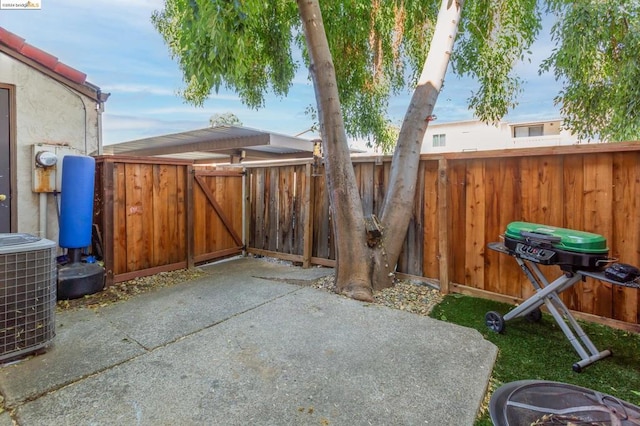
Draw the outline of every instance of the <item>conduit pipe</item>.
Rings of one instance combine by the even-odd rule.
[[[47,193],[41,192],[39,195],[39,234],[41,238],[47,238],[47,200]]]

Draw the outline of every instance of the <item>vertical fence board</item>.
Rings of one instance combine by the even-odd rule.
[[[388,180],[388,167],[389,163],[384,163],[378,164],[376,163],[374,167],[374,177],[373,182],[374,190],[374,204],[373,211],[376,216],[380,218],[381,210],[383,205],[384,199],[386,192],[386,188]]]
[[[563,156],[563,188],[564,210],[563,227],[580,230],[584,229],[584,156],[582,155],[576,155],[574,156]],[[570,309],[577,310],[581,310],[581,296],[584,291],[582,282],[578,282],[571,288],[563,292],[561,296],[564,302]]]
[[[204,225],[202,231],[205,237],[202,241],[201,252],[196,252],[197,255],[211,251],[211,247],[221,243],[220,240],[222,233],[220,228],[222,223],[214,210],[210,207],[210,203],[205,194],[205,198],[202,199],[202,204],[201,209],[205,210]],[[212,193],[215,200],[218,201],[219,197],[218,191],[216,187],[218,179],[206,175],[203,179],[206,186]]]
[[[252,221],[253,225],[251,231],[253,245],[253,247],[260,249],[265,249],[265,227],[266,223],[265,216],[265,205],[266,169],[262,168],[258,169],[254,169],[253,174],[254,188],[252,191],[253,200],[252,201],[252,213],[253,211]]]
[[[248,169],[246,172],[245,188],[247,200],[246,201],[247,205],[246,206],[247,210],[245,214],[245,233],[246,231],[245,240],[246,248],[254,247],[254,248],[258,247],[255,236],[257,231],[256,226],[257,217],[256,204],[256,198],[257,186],[256,179],[257,169]]]
[[[355,167],[356,174],[358,181],[359,190],[362,201],[363,212],[366,216],[374,213],[374,209],[375,189],[373,185],[374,179],[375,163],[358,163]]]
[[[172,165],[168,167],[168,173],[167,178],[171,189],[170,194],[170,202],[175,203],[171,209],[174,213],[174,218],[169,215],[168,219],[170,227],[167,233],[169,235],[167,243],[169,247],[169,258],[162,261],[166,264],[176,263],[184,260],[187,252],[186,246],[187,242],[187,219],[185,215],[185,201],[186,167],[180,166]]]
[[[562,187],[563,176],[562,171],[562,158],[558,157],[547,156],[540,157],[538,179],[540,183],[537,202],[539,206],[538,222],[541,223],[562,227],[563,223],[563,215],[564,205]]]
[[[138,265],[137,269],[149,268],[154,265],[154,257],[155,253],[154,240],[154,226],[155,218],[153,206],[153,190],[148,190],[148,188],[153,188],[153,165],[145,165],[141,171],[142,184],[141,197],[143,209],[139,218],[142,223],[142,250],[144,254],[140,259],[144,259],[142,264]]]
[[[484,161],[480,160],[473,160],[468,163],[466,178],[466,191],[467,195],[466,204],[466,220],[465,259],[465,283],[480,289],[484,289],[484,257],[486,241],[485,240],[485,207],[484,180]]]
[[[196,256],[209,251],[209,246],[212,240],[215,240],[216,236],[216,224],[212,222],[217,218],[209,207],[208,208],[209,201],[206,196],[205,191],[197,180],[197,189],[196,193],[200,195],[197,197],[198,209],[202,212],[196,216],[200,222],[196,227],[199,231],[200,236],[195,253]],[[202,181],[207,188],[211,188],[209,177],[203,177]]]
[[[497,237],[502,231],[501,211],[507,195],[501,192],[501,162],[489,159],[485,160],[485,168],[484,185],[486,203],[485,204],[486,228],[485,232],[487,236],[494,235]],[[508,290],[506,283],[500,275],[500,262],[504,255],[492,250],[485,250],[485,257],[484,269],[485,277],[485,290],[502,294],[507,294]]]
[[[278,247],[278,212],[277,208],[278,204],[278,185],[280,168],[270,168],[268,172],[268,185],[264,187],[267,189],[265,196],[267,203],[265,207],[266,227],[267,227],[266,232],[266,249],[272,251],[276,251]]]
[[[185,253],[186,265],[189,269],[195,267],[194,236],[194,217],[193,212],[194,208],[193,203],[194,179],[192,178],[194,170],[192,164],[184,167],[179,167],[179,178],[182,183],[183,192],[179,192],[179,198],[180,206],[178,210],[179,214],[181,214],[183,218],[181,222],[184,223],[184,227],[180,234],[184,237],[180,240],[184,242],[182,247]]]
[[[94,204],[94,216],[93,221],[94,233],[94,238],[99,237],[94,241],[94,245],[98,244],[99,252],[93,252],[102,258],[105,269],[105,284],[110,287],[113,283],[114,259],[114,245],[115,241],[114,232],[114,217],[113,213],[114,193],[114,183],[115,172],[113,163],[97,161],[96,162]]]
[[[640,154],[631,155],[613,154],[613,198],[612,237],[609,241],[611,257],[619,258],[619,262],[640,266]],[[614,286],[613,293],[613,318],[619,320],[632,323],[640,321],[640,291],[622,286]]]
[[[295,169],[292,165],[280,169],[278,188],[279,193],[277,211],[278,209],[278,224],[277,226],[279,235],[278,238],[279,251],[283,253],[292,253],[294,233],[294,218],[295,214],[294,205],[294,183]]]
[[[221,181],[216,187],[220,194],[219,203],[225,216],[229,220],[228,225],[240,235],[241,235],[241,223],[239,226],[234,219],[236,215],[241,215],[241,210],[238,210],[237,206],[237,202],[241,200],[242,195],[241,188],[237,185],[241,185],[241,178],[223,177],[221,179],[218,177]],[[215,247],[216,250],[226,247],[241,245],[236,243],[230,231],[225,226],[221,226],[222,235],[224,236],[223,241],[223,245]]]
[[[126,245],[128,253],[127,260],[127,272],[148,268],[153,264],[153,206],[152,179],[152,167],[146,164],[126,164],[125,169],[125,179],[128,184],[126,190],[127,194],[126,201],[127,241]]]
[[[114,167],[114,222],[114,248],[113,271],[114,276],[120,273],[127,272],[127,232],[127,218],[126,213],[127,209],[126,200],[126,164],[115,164]]]
[[[573,156],[563,156],[563,198],[565,203],[563,223],[563,227],[582,230],[584,229],[584,185],[585,181],[584,170],[584,155],[577,155]]]
[[[226,215],[231,219],[233,227],[239,236],[242,237],[243,221],[243,179],[242,175],[237,175],[237,176],[230,178],[230,191],[228,191],[228,199],[227,204],[230,209]],[[232,244],[236,245],[235,240]],[[232,242],[233,238],[231,238]]]
[[[178,236],[178,222],[179,218],[177,212],[178,204],[176,174],[176,167],[167,165],[152,165],[153,175],[153,210],[154,214],[153,229],[153,265],[160,265],[176,262],[180,258],[179,248],[176,244]]]
[[[226,218],[229,220],[229,224],[241,239],[242,231],[242,223],[240,219],[242,215],[242,178],[229,176],[224,178],[224,183],[220,190],[222,193],[221,206]],[[217,251],[226,247],[231,247],[241,245],[236,242],[231,232],[224,227],[225,242],[224,246],[215,248]]]
[[[564,204],[562,184],[563,180],[562,161],[562,157],[552,156],[542,156],[538,158],[538,173],[539,187],[537,195],[537,201],[539,208],[537,218],[538,223],[561,227],[563,226],[563,214],[565,203]],[[551,280],[557,278],[558,274],[556,266],[543,266],[540,268],[547,278]],[[531,284],[527,286],[533,291]]]
[[[584,231],[595,232],[606,236],[612,233],[612,179],[612,155],[587,155],[584,160],[585,176],[585,227]],[[587,307],[587,312],[602,316],[611,317],[612,313],[612,285],[610,284],[589,279],[583,286],[584,291],[583,308]]]
[[[293,253],[303,256],[303,267],[311,267],[310,261],[312,248],[311,241],[312,236],[311,234],[312,196],[311,192],[312,168],[311,164],[307,164],[296,167],[296,181],[295,188],[294,209],[295,213],[293,247]]]
[[[224,230],[222,221],[217,213],[214,209],[208,208],[207,211],[207,224],[206,226],[208,238],[205,243],[205,251],[208,252],[213,251],[213,247],[215,247],[223,245],[226,234]],[[220,204],[224,195],[222,190],[223,186],[222,182],[224,178],[212,177],[207,177],[205,180],[208,188],[212,191],[215,201]]]
[[[217,248],[227,246],[234,243],[229,232],[225,227],[220,215],[213,209],[209,209],[211,221],[210,220],[210,225],[215,231],[215,238],[208,241],[207,252],[211,252],[216,251]],[[223,213],[227,213],[228,209],[227,200],[227,177],[209,177],[209,187],[214,189],[213,194],[216,201],[223,210]]]
[[[429,162],[423,162],[424,166],[424,173],[421,179],[423,182],[423,189],[422,250],[423,254],[422,275],[429,278],[436,279],[440,279],[440,248],[439,244],[440,234],[440,227],[438,212],[440,207],[438,200],[439,170],[439,164],[436,160]]]
[[[206,252],[206,247],[207,233],[206,229],[207,225],[207,219],[208,209],[206,207],[207,202],[205,194],[199,184],[195,183],[193,186],[193,210],[194,232],[193,240],[194,242],[194,256]]]
[[[311,165],[303,165],[294,167],[295,179],[294,197],[293,204],[293,219],[292,254],[302,255],[305,260],[310,257],[310,251],[305,254],[305,241],[311,238],[310,234],[307,235],[306,231],[310,223],[309,216],[311,205],[310,182],[311,176]]]
[[[465,225],[467,221],[467,211],[466,206],[467,200],[467,164],[463,161],[452,161],[450,164],[450,179],[451,205],[449,210],[451,214],[451,231],[449,240],[453,243],[450,257],[452,265],[450,267],[453,272],[451,280],[456,283],[461,283],[468,284],[465,273],[465,243],[459,243],[467,240],[466,234],[467,228]]]
[[[520,165],[522,184],[520,188],[521,194],[521,220],[528,222],[536,222],[537,218],[534,211],[537,201],[532,199],[539,190],[539,182],[537,178],[537,163],[534,158],[526,157],[520,159]]]
[[[521,186],[520,184],[521,200],[521,220],[534,223],[539,223],[539,195],[540,190],[539,169],[539,157],[525,157],[520,160]],[[528,298],[533,295],[534,289],[524,276],[521,276],[520,283],[520,293],[522,298]]]
[[[398,271],[418,276],[423,276],[422,265],[424,261],[423,250],[423,237],[424,233],[423,229],[424,209],[425,163],[421,162],[419,166],[416,187],[416,197],[413,204],[411,218],[398,263]]]
[[[436,202],[438,211],[437,216],[437,238],[438,272],[438,278],[440,282],[440,291],[444,294],[449,294],[451,285],[453,257],[451,240],[452,232],[452,216],[451,212],[452,200],[452,191],[449,189],[456,187],[452,185],[451,175],[452,175],[450,162],[443,158],[438,160],[437,179],[437,187]]]
[[[327,259],[331,258],[330,243],[330,237],[331,229],[329,207],[329,200],[324,176],[319,176],[314,178],[314,183],[315,187],[314,192],[315,198],[312,202],[314,203],[314,217],[313,234],[315,243],[312,256]]]
[[[499,241],[497,236],[503,234],[508,224],[514,221],[521,220],[522,203],[521,200],[521,190],[522,182],[520,174],[520,162],[516,159],[501,159],[499,167],[499,181],[498,190],[501,200],[499,204],[499,228],[492,230],[495,236],[493,241]],[[521,297],[523,286],[530,285],[524,278],[520,269],[514,259],[510,256],[503,256],[499,256],[498,273],[498,277],[492,279],[501,279],[501,288],[504,294],[515,297]]]

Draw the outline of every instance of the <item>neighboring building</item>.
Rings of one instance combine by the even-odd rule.
[[[23,232],[58,241],[57,198],[52,195],[59,191],[60,164],[47,167],[36,166],[36,154],[44,151],[51,152],[59,161],[64,154],[89,154],[101,151],[101,116],[108,94],[103,94],[98,87],[86,81],[86,75],[62,63],[55,57],[27,43],[22,38],[0,27],[0,232]],[[45,164],[53,158],[40,157]]]
[[[513,123],[500,123],[496,125],[492,125],[476,120],[446,123],[437,123],[433,122],[429,124],[421,150],[422,153],[435,153],[520,148],[547,146],[568,145],[579,143],[578,139],[568,131],[561,128],[562,120],[558,119]]]

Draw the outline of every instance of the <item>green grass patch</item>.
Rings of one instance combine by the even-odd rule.
[[[495,344],[499,350],[492,377],[496,388],[505,383],[524,379],[556,381],[584,387],[615,396],[636,405],[640,405],[640,335],[592,323],[579,322],[598,350],[611,349],[614,356],[600,360],[584,369],[582,373],[577,373],[572,370],[572,365],[581,359],[551,315],[544,313],[541,322],[534,323],[520,317],[506,322],[504,333],[498,334],[488,329],[484,322],[485,312],[495,311],[504,315],[512,309],[512,305],[455,294],[446,296],[444,300],[432,310],[430,316],[437,319],[476,329],[488,340]],[[479,426],[492,425],[487,408],[475,423]]]

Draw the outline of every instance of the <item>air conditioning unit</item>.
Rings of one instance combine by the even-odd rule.
[[[22,357],[45,348],[51,343],[55,335],[56,281],[56,245],[53,241],[39,238],[29,234],[8,233],[0,233],[0,363]]]

